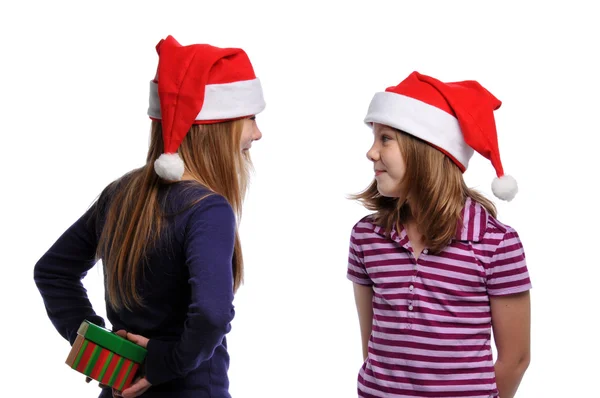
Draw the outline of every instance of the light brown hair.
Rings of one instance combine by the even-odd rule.
[[[397,139],[401,153],[406,163],[406,174],[401,184],[408,189],[406,197],[384,197],[378,192],[376,180],[372,182],[364,191],[354,195],[350,195],[350,199],[358,200],[366,208],[375,212],[373,220],[389,234],[394,227],[398,230],[400,225],[412,218],[423,235],[425,244],[432,253],[438,252],[448,245],[456,235],[461,221],[461,216],[466,198],[469,197],[478,202],[495,218],[496,209],[494,204],[482,194],[466,186],[461,170],[449,157],[439,150],[422,140],[399,130],[395,130]]]
[[[125,308],[130,309],[143,306],[143,301],[137,289],[140,274],[144,268],[146,255],[161,235],[166,222],[158,197],[159,185],[165,183],[154,171],[154,162],[163,153],[163,143],[161,123],[157,121],[152,121],[150,144],[145,165],[129,173],[111,185],[111,201],[106,213],[106,219],[98,244],[97,257],[102,259],[104,265],[108,302],[115,309]],[[252,165],[248,151],[241,151],[240,142],[244,120],[238,120],[220,123],[201,125],[193,125],[181,144],[178,152],[184,162],[187,173],[198,183],[215,193],[224,196],[232,207],[239,221],[242,213],[242,204],[245,194]],[[243,281],[243,256],[238,232],[236,227],[232,267],[234,279],[232,282],[235,293]],[[199,198],[188,206],[194,205],[204,198]]]

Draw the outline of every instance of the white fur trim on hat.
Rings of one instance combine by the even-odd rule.
[[[426,141],[446,151],[467,169],[469,161],[475,151],[465,142],[457,118],[436,107],[414,98],[391,92],[379,92],[374,95],[371,102],[364,122],[369,125],[373,122],[383,124],[401,130]]]
[[[155,161],[154,168],[157,174],[162,178],[169,181],[178,181],[182,178],[184,171],[184,164],[182,160],[176,152],[171,154],[161,154],[159,158]]]
[[[202,108],[196,118],[196,120],[221,120],[232,119],[251,115],[255,115],[263,111],[266,105],[263,95],[262,87],[259,78],[256,79],[219,84],[210,84],[205,86],[205,95]],[[158,84],[152,81],[150,83],[150,96],[149,101],[148,116],[155,119],[161,119],[160,102],[158,92]]]
[[[495,178],[492,183],[492,191],[494,195],[500,199],[507,201],[511,201],[516,195],[518,191],[518,186],[516,181],[511,175],[505,175],[499,178]]]

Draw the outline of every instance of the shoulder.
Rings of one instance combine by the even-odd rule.
[[[484,235],[484,239],[493,240],[502,240],[508,237],[515,236],[519,237],[517,231],[512,227],[500,221],[496,218],[489,214],[487,216],[487,221]]]
[[[222,213],[233,216],[234,212],[232,206],[225,197],[217,193],[211,191],[205,190],[201,190],[197,193],[198,195],[198,201],[192,207],[192,211],[195,213],[201,213],[205,212],[214,211]]]
[[[519,255],[523,255],[523,246],[519,235],[515,228],[500,221],[496,218],[489,215],[484,236],[483,235],[482,243],[486,246],[488,255],[493,258]]]
[[[501,222],[496,218],[480,203],[468,197],[463,207],[460,219],[461,224],[457,238],[464,241],[480,242],[480,241],[501,239],[505,234],[516,233],[514,229],[507,225]]]
[[[235,229],[236,221],[235,213],[231,205],[224,196],[209,190],[201,185],[186,188],[186,192],[180,192],[183,198],[181,205],[186,205],[189,216],[188,221],[188,226],[196,224],[200,222],[204,225],[215,225],[221,228]]]
[[[370,214],[363,217],[356,222],[355,223],[352,228],[352,235],[368,233],[373,233],[377,227],[375,223],[373,214]]]
[[[370,214],[359,219],[353,226],[351,230],[350,239],[350,243],[357,248],[360,246],[367,244],[376,240],[381,239],[381,228],[375,223],[374,214]]]
[[[504,295],[522,292],[531,288],[531,282],[528,269],[526,256],[524,248],[518,233],[514,228],[501,222],[494,217],[490,217],[489,219],[483,246],[484,252],[484,268],[486,269],[487,285],[488,295],[493,296]]]
[[[210,207],[219,206],[231,207],[225,197],[212,191],[206,187],[196,182],[190,181],[182,181],[177,183],[167,184],[161,184],[160,188],[161,192],[161,199],[163,202],[166,213],[179,213],[187,211],[200,212]]]
[[[461,218],[462,225],[460,231],[457,235],[458,240],[470,242],[479,246],[483,253],[488,257],[493,256],[500,246],[509,245],[520,244],[519,236],[516,230],[510,226],[500,221],[495,217],[480,203],[467,198]]]
[[[219,247],[229,247],[233,248],[237,227],[237,219],[232,207],[225,197],[221,195],[205,189],[197,189],[196,193],[200,195],[194,203],[185,210],[182,219],[182,235],[186,250],[191,250],[195,252],[216,250]]]

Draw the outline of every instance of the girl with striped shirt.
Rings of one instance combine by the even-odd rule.
[[[462,176],[474,151],[490,160],[498,175],[491,186],[494,196],[510,201],[517,192],[516,180],[503,173],[493,113],[502,103],[476,81],[445,83],[415,71],[399,84],[374,95],[364,122],[373,129],[374,142],[367,155],[374,165],[374,180],[368,188],[354,197],[374,213],[355,223],[351,235],[347,276],[353,283],[363,345],[364,362],[358,374],[358,396],[363,397],[496,397],[509,398],[514,396],[530,360],[530,282],[523,246],[515,229],[497,220],[494,204],[482,195],[467,187]],[[498,355],[494,362],[491,344],[492,330]]]

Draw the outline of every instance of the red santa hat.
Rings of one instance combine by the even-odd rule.
[[[164,146],[164,152],[155,162],[155,171],[161,177],[168,180],[180,180],[184,172],[184,164],[178,153],[178,148],[193,124],[216,123],[255,115],[264,110],[265,106],[261,84],[246,53],[240,48],[219,48],[206,44],[180,45],[171,35],[157,43],[156,49],[159,59],[156,77],[150,84],[150,92],[148,116],[152,119],[161,121]]]
[[[499,152],[497,134],[493,112],[501,106],[501,102],[492,94],[476,81],[467,81],[444,83],[436,79],[414,71],[404,80],[396,86],[387,88],[384,92],[376,93],[371,101],[365,121],[369,125],[380,123],[403,131],[427,142],[447,155],[463,172],[467,169],[469,161],[475,150],[490,161],[497,175],[492,184],[492,190],[495,196],[508,202],[514,198],[518,190],[516,180],[512,177],[504,174]]]

